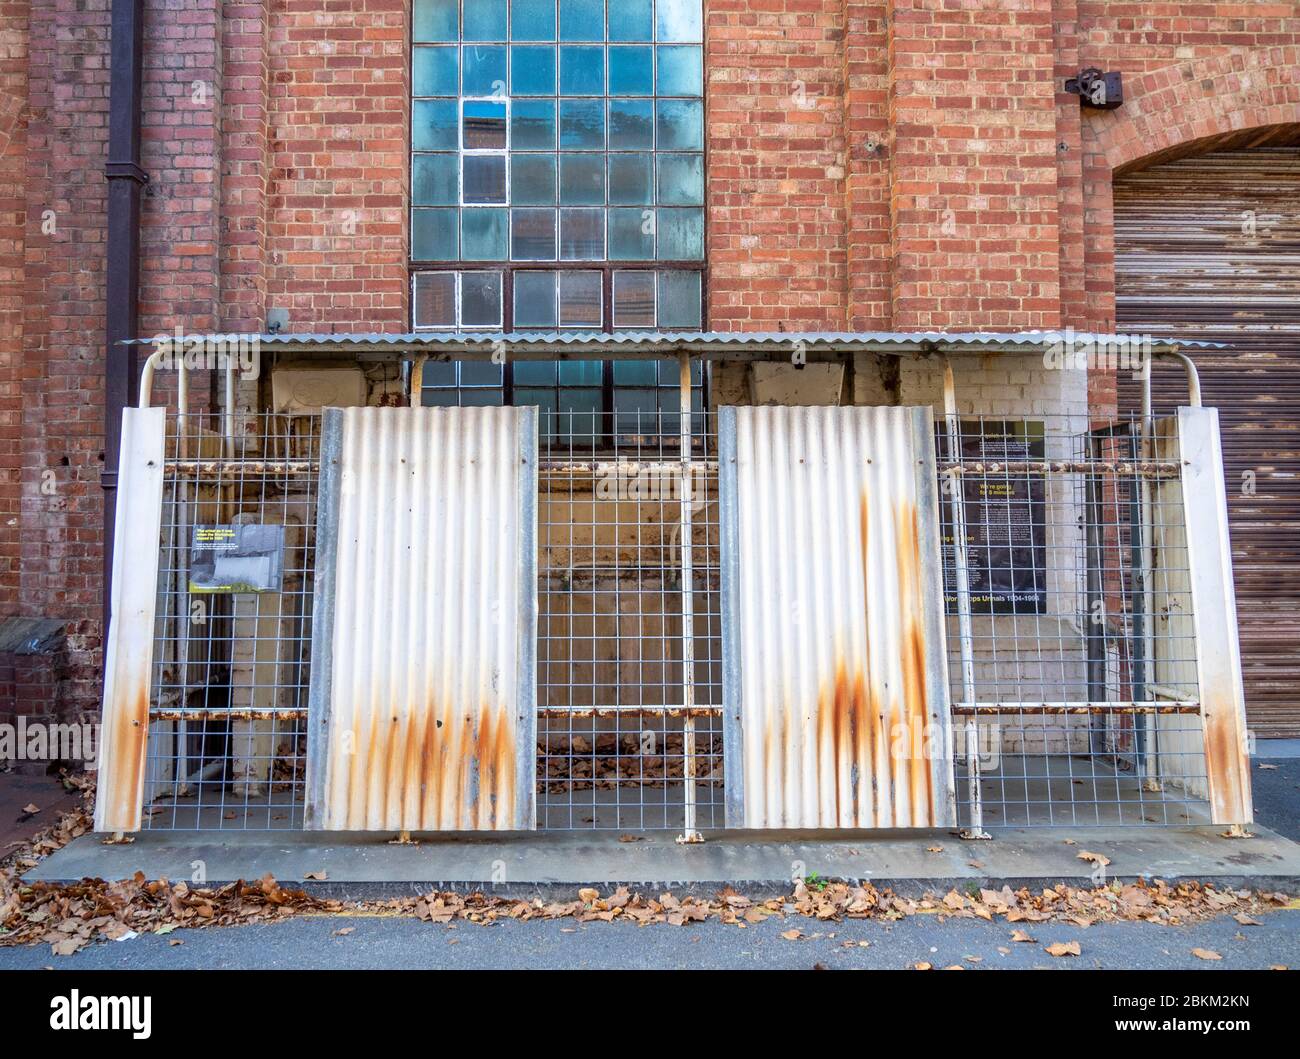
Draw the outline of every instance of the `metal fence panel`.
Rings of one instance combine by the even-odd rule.
[[[329,408],[324,416],[308,748],[307,827],[322,830],[457,831],[530,829],[535,820],[535,575],[536,410],[523,408]]]
[[[141,821],[153,659],[164,454],[165,410],[126,408],[123,413],[113,559],[113,594],[110,626],[105,647],[105,678],[97,793],[94,824],[97,831],[124,832],[138,830]]]
[[[724,669],[724,753],[739,783],[728,789],[728,825],[748,828],[859,828],[944,826],[952,821],[946,657],[932,414],[928,408],[852,407],[745,407],[721,409],[724,576],[724,628],[731,626]]]
[[[1182,489],[1192,615],[1194,619],[1199,701],[1204,732],[1204,749],[1212,820],[1217,824],[1245,825],[1253,821],[1243,684],[1227,519],[1227,507],[1218,415],[1214,408],[1182,407],[1176,413],[1179,450],[1183,458]]]

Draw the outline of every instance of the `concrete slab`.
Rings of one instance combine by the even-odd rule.
[[[1289,890],[1300,888],[1300,845],[1260,827],[1249,839],[1227,839],[1211,828],[999,829],[992,841],[965,841],[947,832],[883,832],[835,834],[720,832],[699,845],[677,845],[672,834],[647,832],[624,836],[568,832],[442,836],[405,847],[386,843],[386,836],[367,834],[145,832],[130,845],[105,845],[99,836],[82,836],[26,874],[30,880],[67,881],[89,876],[117,880],[141,871],[149,878],[194,879],[199,871],[210,885],[270,873],[283,882],[303,882],[308,888],[337,896],[388,896],[439,888],[531,895],[586,884],[708,890],[730,883],[749,894],[784,889],[796,874],[875,881],[905,892],[971,882],[1039,886],[1060,882],[1090,886],[1092,865],[1077,856],[1084,849],[1110,857],[1109,878],[1197,879],[1253,888]],[[325,882],[304,880],[307,873],[327,873]]]

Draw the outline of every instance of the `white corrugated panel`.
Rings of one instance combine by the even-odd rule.
[[[309,744],[308,827],[327,830],[514,830],[534,827],[535,725],[534,692],[536,413],[532,408],[351,408],[326,410],[322,440]]]
[[[856,828],[941,826],[951,822],[951,768],[938,517],[931,413],[923,408],[746,407],[723,409],[720,425],[724,567],[725,688],[728,824],[748,828]]]
[[[158,584],[164,453],[165,410],[161,408],[125,408],[122,414],[119,474],[114,535],[111,618],[105,648],[105,676],[94,823],[96,831],[122,832],[139,830],[141,821]]]

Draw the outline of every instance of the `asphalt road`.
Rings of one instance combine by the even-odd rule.
[[[306,917],[247,927],[177,930],[166,936],[144,935],[128,941],[97,943],[67,958],[52,958],[48,945],[0,948],[0,968],[7,969],[400,969],[801,969],[908,968],[920,960],[939,968],[961,963],[968,969],[1035,968],[1266,969],[1275,963],[1300,969],[1300,911],[1279,911],[1261,916],[1262,926],[1244,928],[1228,917],[1182,928],[1138,923],[1102,924],[1083,929],[1069,924],[1022,925],[1036,943],[1012,943],[1008,924],[918,916],[894,923],[871,921],[825,923],[793,917],[743,929],[712,922],[687,925],[575,924],[571,920],[498,923],[492,926],[426,924],[410,918]],[[1043,946],[1058,941],[1079,941],[1081,956],[1052,958]],[[1220,953],[1220,961],[1206,961],[1191,954],[1195,947]],[[794,927],[808,937],[791,941],[780,936]]]
[[[1253,759],[1251,773],[1253,795],[1257,822],[1294,841],[1300,842],[1300,758],[1277,758],[1273,759]]]

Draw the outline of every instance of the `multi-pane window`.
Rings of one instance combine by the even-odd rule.
[[[704,325],[702,273],[705,249],[703,0],[413,0],[411,147],[411,246],[414,326],[423,330],[699,329]],[[507,369],[501,384],[516,402],[552,391],[558,405],[596,401],[596,412],[609,412],[612,368],[602,367],[600,386],[590,386],[592,368],[569,365],[537,383]]]

